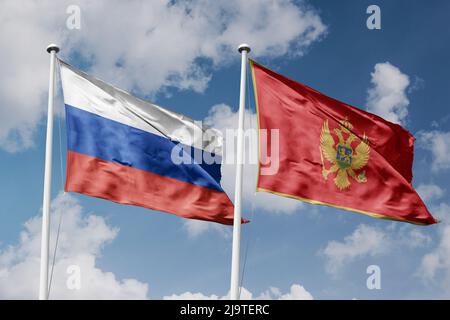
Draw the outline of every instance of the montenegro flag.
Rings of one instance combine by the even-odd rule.
[[[389,122],[377,116],[331,98],[311,88],[282,76],[250,60],[256,101],[259,130],[259,167],[257,189],[315,204],[320,204],[365,214],[378,218],[396,220],[425,225],[433,224],[437,222],[427,209],[412,185],[412,169],[414,145],[414,137],[400,125]]]

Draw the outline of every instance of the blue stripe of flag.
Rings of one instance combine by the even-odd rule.
[[[117,122],[66,104],[66,115],[68,146],[69,150],[87,155],[107,161],[113,162],[143,170],[182,181],[220,191],[224,191],[220,185],[221,174],[220,169],[220,163],[206,164],[207,163],[175,164],[171,158],[172,148],[179,143],[166,138]],[[207,152],[196,148],[196,152],[201,152],[202,156]]]

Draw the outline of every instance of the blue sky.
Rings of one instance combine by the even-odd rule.
[[[33,298],[37,293],[36,267],[39,221],[33,218],[24,234],[24,223],[40,214],[43,181],[46,95],[48,76],[48,57],[45,50],[47,43],[57,41],[62,47],[60,57],[73,65],[155,103],[200,120],[209,116],[222,125],[211,107],[220,104],[232,122],[238,105],[240,61],[235,45],[247,41],[252,47],[251,57],[282,74],[345,102],[384,115],[391,111],[416,138],[413,181],[433,214],[444,221],[438,225],[423,227],[374,219],[358,214],[270,197],[254,199],[252,192],[246,193],[245,215],[253,217],[251,223],[242,227],[242,255],[247,251],[243,286],[256,297],[305,297],[306,290],[314,299],[335,299],[450,298],[450,206],[449,197],[450,159],[449,67],[450,29],[448,23],[450,4],[446,1],[318,1],[251,1],[247,3],[194,1],[189,9],[178,3],[150,2],[145,4],[120,2],[91,4],[81,1],[54,5],[49,2],[18,4],[9,0],[0,14],[0,42],[4,52],[0,56],[8,64],[0,78],[0,171],[3,182],[0,186],[2,205],[0,211],[0,298],[22,297]],[[55,297],[118,298],[136,297],[159,298],[198,292],[198,297],[225,296],[229,289],[231,254],[231,228],[191,224],[179,217],[70,193],[56,202],[52,225],[56,225],[58,214],[63,213],[63,244],[55,273]],[[65,119],[55,117],[53,180],[53,199],[62,189],[58,122],[62,125],[62,160],[65,168]],[[65,287],[67,265],[81,264],[82,289],[74,293]],[[381,30],[368,30],[366,8],[375,3],[381,8]],[[81,29],[66,29],[68,4],[77,4],[81,10]],[[382,289],[367,290],[368,265],[380,265]],[[61,92],[59,88],[56,104],[57,113],[62,114]],[[296,296],[292,285],[303,286],[301,294]],[[17,17],[16,22],[6,19],[5,12]],[[83,287],[83,279],[99,284]],[[250,108],[256,107],[250,91]],[[7,31],[18,30],[15,38]],[[122,279],[136,279],[131,284]]]

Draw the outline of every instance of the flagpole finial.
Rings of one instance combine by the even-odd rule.
[[[248,44],[244,43],[242,44],[240,44],[238,48],[238,50],[241,54],[243,52],[241,51],[246,51],[248,53],[251,51],[250,46]]]
[[[61,50],[60,49],[56,44],[50,44],[46,49],[48,53],[51,53],[53,50],[56,54],[57,53]]]

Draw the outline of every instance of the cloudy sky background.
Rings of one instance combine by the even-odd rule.
[[[372,2],[359,0],[329,1],[248,0],[244,1],[58,1],[2,1],[0,5],[0,59],[3,63],[0,75],[0,190],[2,204],[0,211],[0,298],[36,298],[38,294],[41,212],[49,58],[44,48],[53,41],[61,45],[60,58],[96,76],[146,99],[222,129],[237,126],[240,57],[236,50],[238,43],[247,42],[252,46],[251,57],[277,71],[338,99],[378,114],[404,126],[417,137],[413,183],[434,215],[443,221],[439,225],[424,227],[373,219],[362,215],[307,204],[267,194],[254,194],[255,166],[246,165],[244,183],[245,215],[253,221],[242,227],[242,253],[245,266],[242,294],[243,298],[310,299],[450,298],[450,156],[450,95],[448,78],[450,41],[450,28],[447,22],[450,9],[448,1],[377,1],[382,13],[382,30],[368,30],[366,9]],[[158,299],[195,298],[221,299],[228,295],[231,257],[231,228],[215,224],[182,219],[175,216],[78,195],[62,193],[61,161],[65,167],[65,129],[59,81],[56,108],[51,242],[53,251],[59,218],[62,214],[61,233],[50,298]],[[81,30],[70,30],[66,27],[67,9],[71,4],[81,8]],[[367,290],[368,265],[378,265],[381,269],[381,290]],[[81,271],[81,290],[68,290],[67,267],[78,265]],[[223,166],[223,186],[233,196],[234,167]],[[254,99],[251,91],[247,100],[246,127],[255,128]],[[253,152],[257,143],[253,141],[247,148]]]

